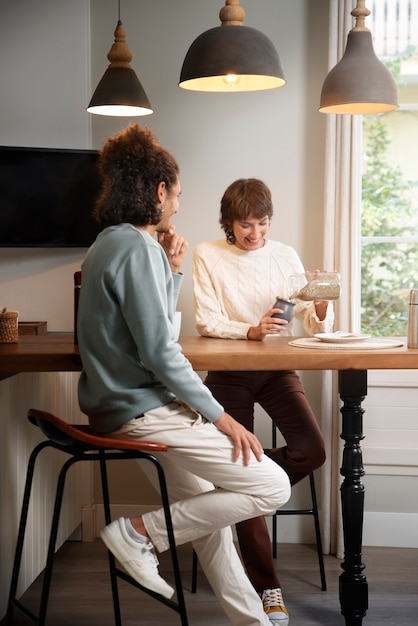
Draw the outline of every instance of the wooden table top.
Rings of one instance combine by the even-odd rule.
[[[400,347],[367,350],[357,349],[315,349],[291,346],[289,337],[267,337],[264,342],[207,338],[198,336],[182,336],[179,340],[185,355],[191,362],[195,370],[268,370],[285,369],[308,370],[346,370],[391,369],[418,369],[418,349],[407,349],[406,338],[401,338],[404,344]],[[74,344],[72,333],[47,333],[35,336],[21,335],[17,344],[0,344],[0,374],[9,374],[21,372],[62,371],[80,371],[81,364],[77,348]]]

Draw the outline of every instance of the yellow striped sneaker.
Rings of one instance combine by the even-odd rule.
[[[289,622],[289,616],[283,601],[281,588],[270,589],[264,590],[261,596],[264,610],[270,621],[277,626],[288,626]]]

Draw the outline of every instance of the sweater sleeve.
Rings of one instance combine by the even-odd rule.
[[[313,335],[316,333],[324,333],[331,332],[334,324],[334,310],[332,302],[328,303],[326,316],[323,320],[319,320],[315,310],[315,306],[313,302],[309,303],[303,303],[304,307],[302,311],[298,310],[298,304],[296,308],[297,309],[296,314],[300,316],[303,322],[304,328],[308,335]]]
[[[222,255],[215,251],[216,257],[212,257],[212,249],[201,244],[196,247],[193,258],[193,274],[194,308],[196,327],[200,335],[211,337],[234,339],[246,339],[251,324],[234,320],[229,317],[223,305],[223,299],[216,293],[212,278],[214,272],[222,261]],[[235,277],[230,276],[232,284]]]

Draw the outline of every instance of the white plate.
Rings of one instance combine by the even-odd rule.
[[[370,335],[365,334],[353,333],[346,333],[341,331],[337,331],[333,333],[319,333],[314,335],[315,337],[324,342],[333,343],[350,343],[363,341],[370,338]]]

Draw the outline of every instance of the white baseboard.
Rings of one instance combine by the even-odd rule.
[[[316,543],[314,523],[314,519],[312,515],[288,515],[284,516],[278,516],[276,521],[277,527],[277,543],[293,543],[314,544]],[[272,531],[273,517],[267,517],[266,519],[270,534],[272,537]]]
[[[82,521],[81,540],[84,542],[93,542],[96,536],[96,528],[97,506],[94,504],[90,505],[82,505],[81,516]]]
[[[402,513],[366,512],[364,517],[363,546],[393,547],[406,548],[418,548],[418,513]]]

